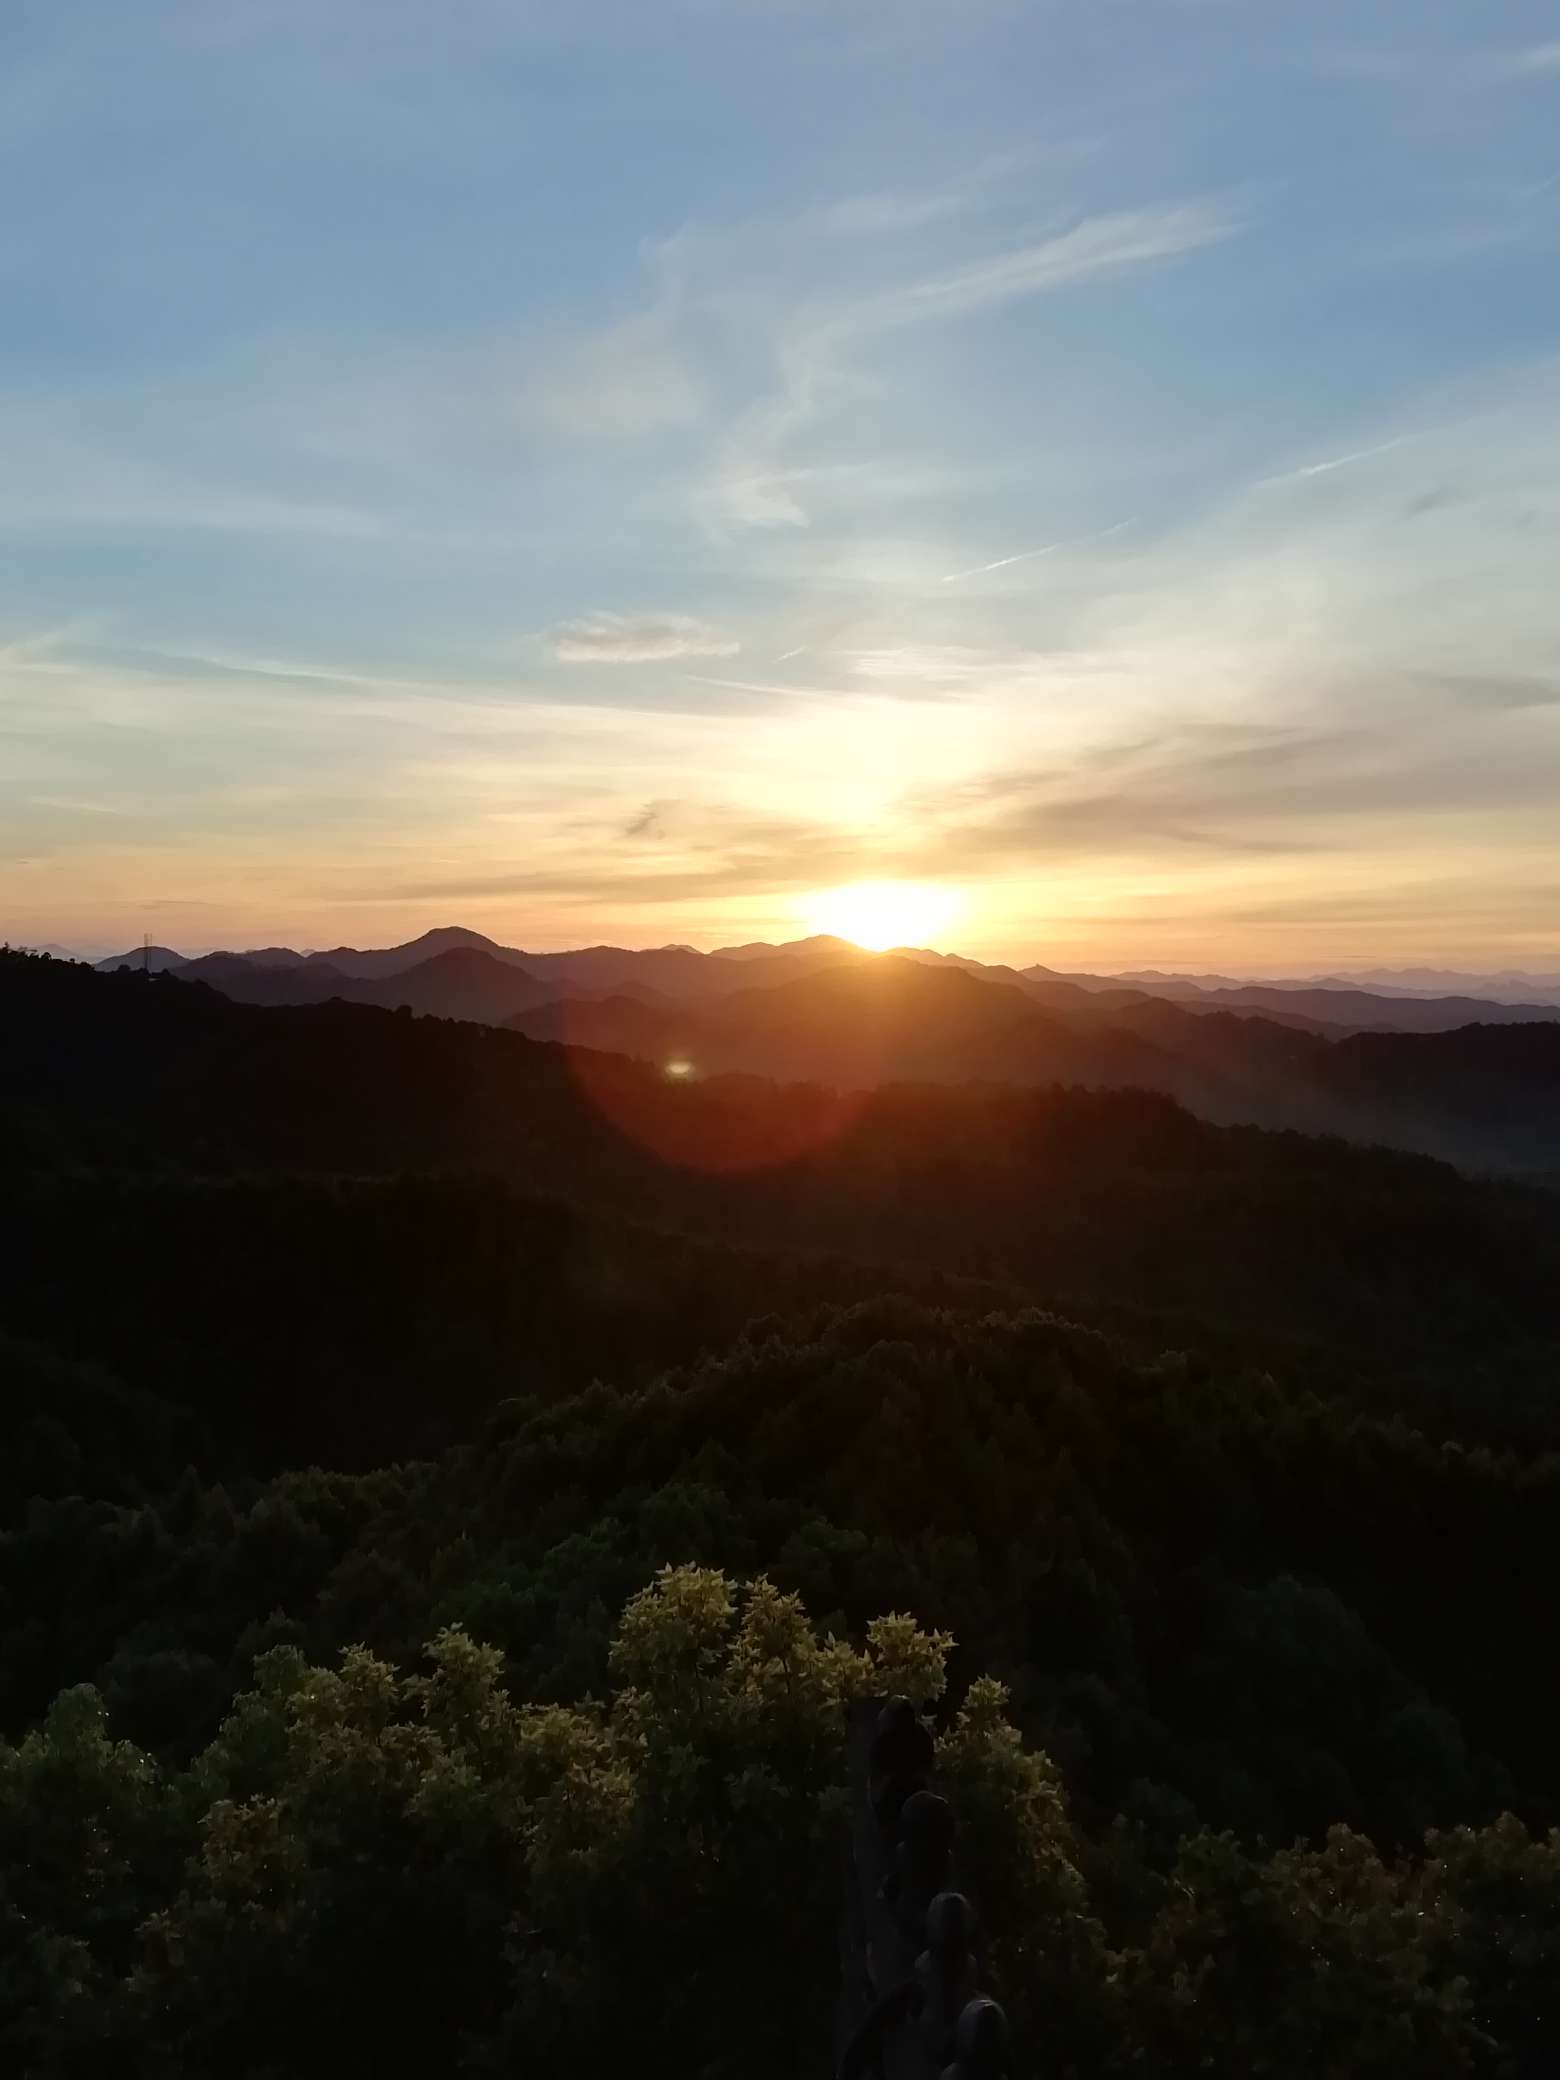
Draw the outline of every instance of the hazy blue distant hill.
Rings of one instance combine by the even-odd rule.
[[[1487,1001],[1560,1003],[1560,974],[1510,969],[1486,973],[1429,967],[1369,968],[1345,974],[1310,977],[1306,986],[1361,989],[1391,995],[1420,996],[1466,995]]]
[[[1128,984],[1163,996],[1194,997],[1218,991],[1257,987],[1277,992],[1356,991],[1385,998],[1469,997],[1484,1002],[1541,1004],[1560,1003],[1560,975],[1511,969],[1489,972],[1429,967],[1368,967],[1355,970],[1298,976],[1242,976],[1213,972],[1165,971],[1151,968],[1116,971],[1108,975],[1072,974],[1068,977],[1093,988]],[[1032,974],[1053,974],[1061,972],[1036,966],[1027,971]]]
[[[1366,978],[1323,977],[1300,980],[1247,981],[1220,975],[1187,975],[1138,970],[1113,977],[1086,975],[1063,976],[1038,964],[1023,971],[1028,978],[1049,983],[1070,982],[1097,996],[1125,987],[1184,1005],[1187,1009],[1251,1009],[1288,1016],[1299,1014],[1335,1028],[1358,1030],[1442,1031],[1473,1022],[1525,1022],[1560,1019],[1560,989],[1551,978],[1445,976],[1456,989],[1422,989]],[[1426,976],[1434,971],[1405,971]]]
[[[1357,989],[1246,984],[1196,993],[1171,993],[1175,1002],[1188,1011],[1244,1010],[1282,1016],[1300,1015],[1339,1031],[1445,1032],[1471,1024],[1560,1022],[1560,1004],[1511,1003],[1470,996],[1437,997],[1381,996]]]

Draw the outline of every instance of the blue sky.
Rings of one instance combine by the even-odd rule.
[[[926,883],[956,905],[955,943],[1007,957],[1308,969],[1380,956],[1541,965],[1560,958],[1560,878],[1552,832],[1560,770],[1560,24],[1552,6],[1172,0],[833,0],[446,0],[11,0],[0,20],[0,916],[11,937],[82,946],[382,942],[457,919],[529,945],[794,934],[827,890],[864,879]]]

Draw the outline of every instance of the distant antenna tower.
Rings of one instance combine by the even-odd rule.
[[[143,933],[143,975],[149,975],[150,951],[151,941],[149,931]]]

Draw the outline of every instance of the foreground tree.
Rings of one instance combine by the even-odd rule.
[[[456,1627],[441,1631],[412,1675],[359,1647],[325,1669],[287,1645],[269,1650],[210,1747],[175,1776],[109,1732],[94,1692],[66,1692],[38,1731],[0,1753],[0,2059],[40,2080],[94,2073],[269,2080],[423,2070],[468,2074],[794,2075],[824,2068],[839,1978],[840,1846],[851,1800],[846,1737],[851,1702],[897,1691],[928,1707],[943,1698],[950,1638],[896,1615],[873,1622],[860,1649],[816,1629],[796,1596],[690,1565],[665,1568],[626,1605],[610,1643],[610,1694],[573,1705],[517,1703],[504,1688],[502,1654]],[[1105,1867],[1072,1827],[1055,1770],[1011,1725],[1001,1684],[977,1678],[945,1724],[936,1759],[959,1820],[958,1870],[980,1905],[987,1962],[1028,2066],[1094,2077],[1152,2070],[1296,2080],[1517,2075],[1554,2044],[1560,2001],[1560,1835],[1536,1841],[1514,1820],[1429,1838],[1423,1858],[1388,1862],[1364,1836],[1336,1827],[1323,1843],[1262,1858],[1227,1836],[1189,1835],[1167,1877],[1146,1866],[1104,1888],[1133,1924],[1108,1931],[1081,1872]],[[1132,1859],[1126,1821],[1113,1830],[1118,1863]]]
[[[861,1651],[815,1630],[799,1601],[763,1580],[739,1586],[712,1569],[667,1568],[626,1606],[611,1646],[612,1695],[575,1706],[515,1704],[502,1689],[500,1653],[450,1628],[429,1645],[431,1672],[407,1676],[358,1648],[335,1670],[311,1668],[293,1648],[274,1649],[189,1780],[188,1797],[202,1811],[200,1847],[178,1896],[151,1916],[130,1995],[165,2072],[296,2072],[302,2045],[322,2071],[369,2071],[414,2057],[469,2071],[600,2072],[623,2060],[642,2071],[798,2073],[825,2056],[837,1983],[846,1715],[851,1700],[897,1690],[927,1704],[942,1694],[949,1639],[894,1615],[873,1623]],[[1078,1889],[1060,1797],[1013,1776],[1017,1740],[985,1690],[951,1735],[950,1762],[974,1784],[985,1777],[993,1826],[1024,1822],[1013,1853],[1030,1858],[1064,1910]]]

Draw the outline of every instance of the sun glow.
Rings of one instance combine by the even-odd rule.
[[[818,892],[801,906],[809,932],[830,934],[850,940],[868,951],[879,951],[898,946],[928,947],[958,917],[963,905],[955,891],[931,884],[911,882],[873,882],[848,885]]]

